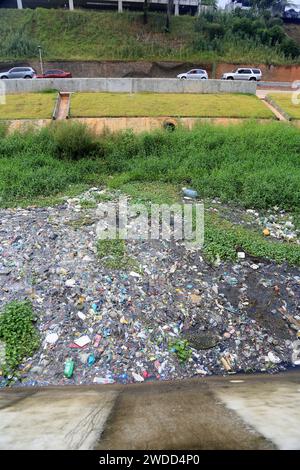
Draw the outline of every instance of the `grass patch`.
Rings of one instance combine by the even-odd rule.
[[[99,117],[103,116],[110,117],[127,116],[131,117],[148,116],[152,117],[163,116],[200,117],[220,117],[243,118],[274,118],[273,113],[255,96],[240,94],[174,94],[136,93],[132,94],[122,93],[77,93],[72,96],[71,113],[73,117]]]
[[[54,107],[56,95],[52,93],[26,93],[24,94],[18,94],[6,95],[6,104],[0,106],[0,119],[3,120],[28,119],[51,119]]]
[[[75,230],[77,230],[85,226],[89,226],[95,223],[95,220],[89,217],[83,216],[76,219],[65,222],[67,223],[65,224],[71,227]]]
[[[137,262],[127,254],[126,249],[125,241],[120,239],[99,239],[97,242],[97,255],[102,262],[103,266],[109,269],[117,269],[122,270],[135,269],[139,269]]]
[[[300,246],[292,243],[288,244],[270,240],[266,240],[263,236],[256,232],[245,228],[241,226],[235,225],[215,215],[205,214],[205,232],[204,253],[207,259],[213,262],[217,258],[236,261],[237,257],[237,252],[241,249],[251,256],[266,259],[280,263],[287,262],[292,265],[300,265]]]
[[[2,369],[6,375],[14,371],[20,364],[24,358],[29,357],[38,349],[40,342],[38,333],[33,324],[34,320],[34,315],[32,305],[27,301],[20,302],[14,301],[6,305],[0,316],[0,338],[4,341],[6,346],[5,355],[5,363]]]
[[[300,104],[294,104],[292,101],[292,93],[274,93],[270,95],[269,96],[273,101],[279,105],[281,109],[287,113],[292,119],[296,120],[300,120]],[[297,96],[298,101],[299,100],[299,96]]]
[[[81,208],[90,209],[92,209],[97,207],[97,203],[95,201],[87,200],[83,200],[80,202]]]
[[[174,185],[165,183],[146,182],[144,183],[134,182],[120,185],[119,188],[120,190],[128,195],[132,198],[132,202],[139,204],[140,203],[144,204],[150,201],[155,204],[171,204],[174,202],[179,200],[179,190]],[[114,180],[108,183],[112,185],[118,185],[117,180]]]

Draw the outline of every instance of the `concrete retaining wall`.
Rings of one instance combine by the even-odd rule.
[[[38,79],[30,80],[18,79],[4,80],[0,83],[5,86],[5,90],[7,94],[32,92],[37,92],[49,89],[53,89],[66,92],[112,92],[116,93],[120,92],[129,93],[145,92],[164,93],[239,93],[256,94],[256,82],[238,81],[206,80],[188,80],[149,78],[73,78],[71,79]]]
[[[247,119],[237,118],[193,118],[189,117],[185,118],[163,117],[123,117],[111,118],[103,117],[101,118],[72,118],[67,122],[80,122],[84,124],[93,132],[99,135],[106,131],[115,132],[126,130],[131,130],[136,133],[152,131],[156,129],[163,129],[167,123],[172,123],[175,127],[182,126],[191,129],[196,125],[208,123],[212,124],[225,126],[235,124],[240,124],[247,121]],[[8,132],[21,131],[26,131],[33,128],[36,129],[52,125],[54,120],[46,119],[37,120],[29,119],[27,120],[18,120],[6,121]],[[267,124],[272,120],[266,119],[261,119],[256,121],[262,124]],[[294,121],[295,125],[300,126],[300,121]]]

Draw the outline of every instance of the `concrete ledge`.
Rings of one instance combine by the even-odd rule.
[[[39,92],[51,89],[66,92],[98,92],[129,93],[147,92],[160,93],[237,93],[256,94],[256,82],[244,81],[208,80],[187,80],[156,78],[72,78],[70,79],[35,79],[31,80],[13,79],[2,81],[1,86],[4,81],[5,93],[10,94],[18,93]]]
[[[119,384],[92,386],[74,386],[35,388],[31,387],[4,389],[0,391],[0,449],[94,449],[98,450],[125,449],[160,449],[164,450],[179,449],[207,449],[211,450],[230,449],[300,449],[300,416],[299,367],[293,371],[274,375],[268,374],[250,375],[242,374],[227,377],[217,376],[170,382],[160,381],[126,385]]]
[[[269,96],[268,95],[265,97],[265,101],[268,103],[284,117],[287,121],[291,121],[292,119],[290,115],[282,109],[280,105]]]
[[[111,117],[89,118],[71,118],[68,122],[80,122],[86,125],[93,132],[98,135],[108,130],[111,132],[116,132],[124,130],[131,130],[136,133],[143,132],[149,132],[158,129],[163,129],[167,123],[172,123],[175,127],[182,126],[188,129],[192,129],[195,125],[208,123],[216,125],[236,125],[247,121],[251,118],[203,118],[193,117],[175,118],[171,116],[164,116],[162,117]],[[36,129],[51,125],[52,119],[45,119],[33,120],[29,119],[27,120],[19,120],[1,121],[7,123],[8,132],[21,131],[25,131],[32,128]],[[272,122],[272,119],[257,119],[256,121],[262,124]]]

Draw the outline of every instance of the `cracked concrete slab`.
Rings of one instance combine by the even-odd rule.
[[[261,382],[253,383],[247,380],[242,383],[238,383],[228,391],[228,389],[216,389],[216,396],[225,404],[227,408],[233,411],[245,422],[274,443],[278,449],[285,450],[300,450],[300,381],[294,383],[288,382],[279,383],[275,381],[263,383]]]
[[[92,449],[95,443],[100,437],[117,395],[114,391],[83,390],[61,389],[41,391],[15,402],[6,403],[10,405],[1,410],[0,429],[0,449],[34,449],[50,449],[81,450]]]

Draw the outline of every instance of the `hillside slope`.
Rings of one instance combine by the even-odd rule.
[[[298,24],[288,23],[287,25],[286,23],[284,28],[289,37],[291,37],[299,46],[300,44],[300,24]]]
[[[203,39],[203,35],[195,29],[197,18],[186,15],[172,18],[172,33],[164,33],[165,14],[149,14],[149,25],[143,26],[142,13],[127,13],[119,14],[115,12],[48,10],[39,8],[35,10],[15,10],[1,9],[0,18],[0,60],[32,59],[37,57],[37,46],[42,44],[45,60],[144,60],[161,60],[200,61],[204,62],[221,61],[243,63],[287,63],[292,62],[285,57],[278,48],[264,45],[259,41],[251,38],[228,38],[218,39],[216,48],[216,40]]]

